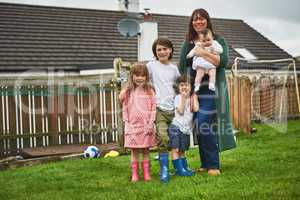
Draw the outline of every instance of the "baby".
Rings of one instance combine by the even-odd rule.
[[[204,59],[204,58],[196,56],[195,55],[197,48],[202,48],[211,53],[216,54],[220,54],[224,51],[223,50],[222,46],[215,40],[213,40],[213,35],[211,30],[209,29],[203,29],[199,34],[199,42],[197,42],[194,48],[188,53],[187,58],[189,58],[193,57],[193,62],[192,67],[195,71],[196,69],[196,74],[194,86],[194,91],[196,92],[200,89],[200,85],[203,77],[206,71],[208,71],[209,78],[209,82],[208,89],[215,92],[216,66]]]

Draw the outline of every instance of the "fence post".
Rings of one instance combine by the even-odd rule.
[[[116,83],[117,81],[117,99],[120,92],[121,88],[128,79],[129,73],[132,64],[133,63],[121,61],[123,60],[119,58],[117,58],[114,60],[114,64],[115,76],[114,76]],[[121,147],[124,147],[124,135],[122,113],[121,105],[119,101],[117,100],[118,101],[117,105],[118,115],[118,119],[117,123],[119,136],[119,143]]]
[[[51,143],[52,145],[56,145],[59,144],[58,126],[57,122],[58,116],[58,95],[55,86],[50,86],[50,96],[48,97],[49,99],[49,107],[50,114],[49,112],[50,118],[50,127],[51,139]]]
[[[250,133],[251,112],[251,95],[250,91],[251,83],[248,77],[242,77],[241,80],[241,85],[239,93],[240,93],[241,101],[241,105],[240,103],[241,109],[239,114],[240,124],[240,128],[246,133]]]
[[[233,114],[232,112],[233,118],[233,123],[235,128],[238,129],[239,129],[239,91],[238,93],[239,89],[239,78],[235,76],[233,79],[233,91],[232,89],[233,95],[232,103],[233,107]]]
[[[116,83],[117,81],[117,85],[116,89],[117,95],[116,95],[118,100],[117,101],[117,110],[118,114],[117,119],[117,126],[118,138],[119,144],[122,148],[124,145],[124,137],[123,128],[122,111],[121,104],[118,98],[119,93],[120,95],[121,85],[119,81],[120,77],[120,72],[122,64],[122,59],[120,58],[116,58],[114,61],[114,71],[115,69],[114,76]]]

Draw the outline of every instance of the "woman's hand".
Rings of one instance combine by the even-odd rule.
[[[204,48],[197,46],[199,47],[195,49],[195,55],[199,57],[204,57],[207,52]]]
[[[195,51],[195,55],[199,57],[202,57],[209,62],[218,67],[220,63],[220,55],[216,55],[205,50],[206,49],[201,48],[197,48]]]

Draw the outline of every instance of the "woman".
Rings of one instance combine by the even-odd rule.
[[[225,69],[228,62],[228,47],[223,37],[219,36],[214,33],[209,14],[205,9],[195,9],[193,12],[189,22],[189,26],[186,40],[183,45],[181,51],[179,68],[181,73],[187,73],[194,79],[196,75],[196,71],[192,69],[192,64],[193,58],[187,58],[187,55],[190,50],[194,48],[195,43],[199,42],[199,34],[203,29],[207,28],[211,30],[216,41],[220,43],[223,49],[223,53],[219,55],[208,52],[200,48],[197,49],[197,55],[202,57],[217,67],[216,78],[216,90],[214,91],[208,89],[208,75],[206,74],[202,80],[200,90],[197,92],[199,100],[199,111],[195,114],[196,130],[198,142],[201,165],[197,171],[208,171],[208,174],[213,176],[220,174],[220,169],[219,152],[233,148],[236,146],[233,134],[229,106],[229,101],[225,73]]]

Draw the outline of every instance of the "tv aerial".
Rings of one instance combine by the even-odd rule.
[[[121,35],[128,37],[132,37],[138,35],[140,27],[138,21],[132,18],[123,18],[125,19],[121,19],[118,23],[118,31],[119,31]]]
[[[122,10],[123,8],[127,16],[119,21],[117,27],[120,34],[126,37],[135,37],[133,36],[139,35],[138,34],[140,30],[139,22],[136,20],[138,19],[140,14],[138,12],[139,7],[139,3],[138,0],[119,0],[119,5]]]

